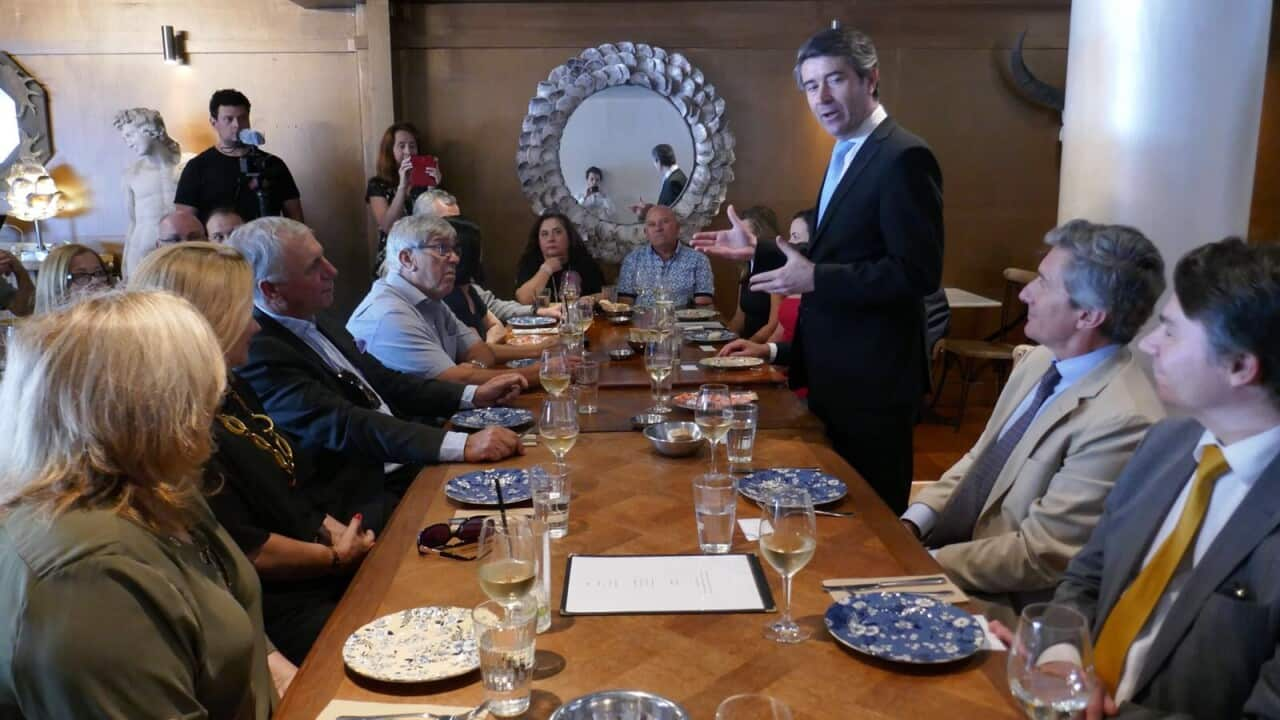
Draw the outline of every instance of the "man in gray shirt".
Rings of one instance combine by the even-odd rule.
[[[491,369],[496,361],[493,352],[472,329],[460,322],[442,299],[453,290],[459,257],[456,233],[446,220],[426,215],[412,215],[395,222],[387,238],[387,271],[385,277],[376,281],[350,318],[346,326],[363,350],[393,370],[466,384],[478,384],[510,371]],[[531,381],[537,381],[538,367],[532,366],[517,371]]]

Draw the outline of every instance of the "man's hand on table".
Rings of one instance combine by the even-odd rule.
[[[475,407],[488,407],[503,404],[514,400],[524,389],[528,387],[528,383],[522,375],[512,372],[499,375],[478,386],[474,395],[472,402]]]
[[[509,429],[500,427],[488,427],[469,436],[466,442],[464,450],[464,461],[471,463],[496,462],[511,456],[525,454],[518,435]]]
[[[769,359],[769,348],[767,344],[757,343],[743,339],[737,339],[727,344],[719,351],[718,355],[724,357],[736,356],[755,357],[767,360]]]

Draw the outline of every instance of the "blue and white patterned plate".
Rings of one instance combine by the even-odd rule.
[[[555,318],[532,315],[527,316],[510,317],[505,323],[514,328],[540,328],[551,327],[557,324]]]
[[[519,408],[501,407],[491,407],[460,411],[449,419],[456,427],[468,429],[481,429],[492,426],[511,428],[531,424],[534,418],[531,411]]]
[[[833,502],[845,496],[847,489],[845,483],[838,478],[816,470],[779,468],[758,471],[741,478],[738,482],[739,492],[753,501],[762,502],[773,492],[784,487],[798,487],[807,490],[815,505]]]
[[[455,677],[477,669],[480,663],[470,610],[466,608],[433,606],[409,609],[381,617],[356,630],[343,645],[343,660],[352,671],[369,678],[392,683],[415,683]]]
[[[831,605],[825,613],[825,624],[836,640],[852,649],[881,659],[914,664],[936,664],[956,661],[971,656],[985,646],[984,634],[979,623],[971,614],[952,605],[925,595],[895,592],[875,592],[847,597]]]
[[[515,359],[507,362],[506,367],[514,369],[517,369],[530,366],[537,362],[537,358],[522,358],[520,359]]]
[[[738,338],[738,334],[726,329],[695,329],[684,332],[685,339],[690,342],[727,342]]]
[[[484,505],[498,505],[498,500],[494,484],[494,478],[500,478],[504,501],[509,504],[529,500],[532,496],[527,471],[516,469],[487,469],[457,476],[446,482],[445,494],[450,498],[460,502]]]

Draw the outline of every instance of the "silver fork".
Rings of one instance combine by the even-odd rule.
[[[416,713],[369,715],[349,715],[339,716],[336,720],[477,720],[487,709],[490,701],[486,700],[474,709],[464,713],[446,715],[426,712]]]

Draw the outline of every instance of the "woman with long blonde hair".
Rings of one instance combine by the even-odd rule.
[[[59,246],[50,251],[40,267],[35,286],[35,314],[42,314],[58,309],[77,297],[96,293],[111,287],[111,279],[99,255],[90,248],[75,243]]]
[[[225,389],[225,361],[209,323],[186,301],[166,293],[107,293],[28,320],[16,330],[0,391],[0,571],[0,717],[147,717],[268,718],[274,702],[262,624],[260,585],[252,567],[202,499],[202,468],[212,453],[211,425]]]
[[[351,572],[358,566],[374,543],[373,533],[361,530],[359,516],[344,525],[310,502],[300,490],[308,485],[305,470],[295,467],[291,442],[276,428],[251,387],[232,372],[227,373],[227,390],[212,425],[217,447],[206,471],[209,503],[217,517],[256,568],[263,583],[265,624],[268,637],[285,657],[271,656],[270,661],[278,686],[288,683],[344,591]],[[228,370],[246,363],[249,341],[259,329],[252,316],[253,276],[249,263],[235,247],[206,242],[189,242],[162,248],[146,256],[130,277],[130,288],[171,291],[189,301],[209,320],[221,346]]]

